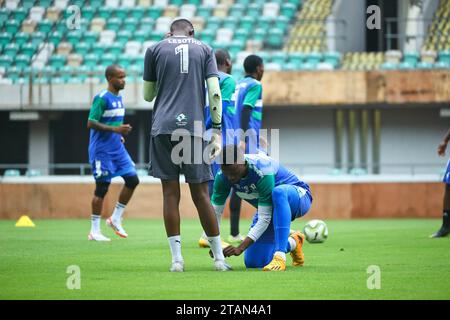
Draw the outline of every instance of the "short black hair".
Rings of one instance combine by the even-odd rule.
[[[228,51],[224,49],[219,49],[215,51],[215,56],[217,64],[218,65],[226,65],[226,59],[231,60],[230,56]]]
[[[115,76],[118,69],[122,69],[121,66],[120,66],[116,64],[112,64],[114,65],[109,65],[105,70],[105,77],[108,81],[111,77],[113,77]]]
[[[219,160],[218,162],[223,166],[227,166],[235,164],[241,164],[245,163],[244,152],[237,144],[228,144],[223,147],[223,148],[219,156]]]
[[[193,25],[189,20],[184,18],[179,18],[181,19],[177,19],[172,22],[170,28],[170,32],[173,32],[177,30],[194,31],[194,29]]]
[[[256,55],[250,55],[246,57],[244,61],[244,69],[247,74],[252,74],[252,73],[256,72],[257,67],[263,64],[263,59],[260,57]]]

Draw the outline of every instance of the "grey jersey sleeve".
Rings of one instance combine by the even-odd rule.
[[[205,78],[207,79],[211,77],[219,77],[217,64],[213,50],[208,46],[208,53],[206,57],[205,64]]]
[[[155,66],[154,60],[153,47],[149,47],[146,51],[144,62],[144,67],[143,80],[146,81],[150,82],[154,82],[157,80]]]

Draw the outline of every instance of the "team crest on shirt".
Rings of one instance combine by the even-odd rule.
[[[177,122],[176,121],[177,126],[186,126],[187,122],[187,117],[184,113],[180,113],[176,118]]]

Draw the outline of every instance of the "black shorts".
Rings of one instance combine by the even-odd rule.
[[[208,181],[213,180],[210,164],[206,163],[203,158],[203,153],[207,145],[206,141],[199,137],[187,136],[178,136],[175,142],[171,140],[172,135],[166,134],[159,135],[150,137],[150,145],[149,150],[150,154],[149,171],[149,175],[164,180],[178,180],[181,173],[184,174],[187,183],[202,183]]]

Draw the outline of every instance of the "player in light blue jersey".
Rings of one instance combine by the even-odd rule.
[[[262,58],[256,55],[249,55],[244,61],[244,69],[246,74],[244,78],[239,81],[236,87],[236,110],[240,128],[246,133],[245,140],[246,154],[255,154],[260,152],[260,131],[262,127],[262,113],[263,109],[262,92],[262,87],[261,82],[264,72],[264,64]]]
[[[96,184],[96,188],[92,202],[91,231],[88,237],[89,240],[104,241],[110,241],[108,237],[103,236],[100,230],[100,222],[103,203],[103,199],[107,192],[112,178],[118,176],[122,176],[125,182],[112,216],[107,219],[107,223],[119,236],[124,238],[128,236],[122,225],[122,216],[125,208],[139,182],[133,162],[124,146],[124,140],[123,135],[127,135],[132,129],[129,124],[123,124],[125,111],[122,98],[119,94],[120,90],[124,89],[126,75],[124,70],[116,64],[106,67],[105,76],[108,82],[108,89],[102,91],[94,97],[88,120],[88,128],[90,129],[89,158]]]
[[[257,154],[243,154],[240,148],[235,145],[228,145],[223,149],[221,171],[215,176],[214,189],[212,201],[219,222],[222,214],[225,202],[231,188],[235,189],[237,195],[257,209],[253,222],[245,240],[237,247],[230,246],[224,249],[224,256],[239,255],[245,251],[244,261],[247,268],[261,268],[265,271],[284,271],[286,267],[286,253],[290,251],[294,266],[301,266],[305,263],[302,248],[304,240],[304,235],[298,231],[291,232],[290,227],[292,220],[304,216],[309,210],[312,203],[312,196],[309,186],[294,174],[285,168],[276,161],[263,153]]]

